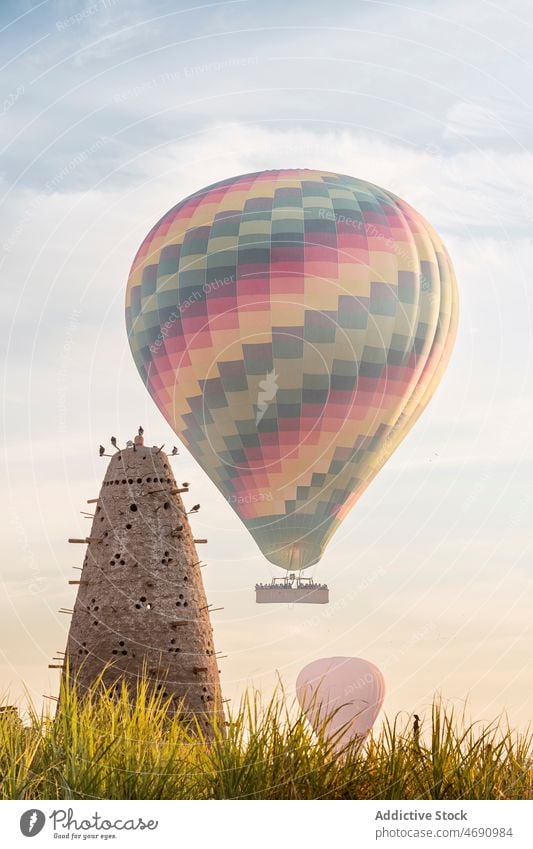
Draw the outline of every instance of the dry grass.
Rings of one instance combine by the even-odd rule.
[[[56,717],[30,709],[24,726],[17,717],[4,712],[0,719],[0,799],[366,799],[533,799],[532,734],[513,732],[502,719],[488,725],[467,722],[466,717],[436,698],[418,740],[413,737],[410,720],[385,719],[381,732],[359,747],[348,747],[339,755],[326,735],[314,735],[302,714],[280,689],[265,706],[257,693],[247,694],[224,728],[215,728],[213,739],[206,740],[197,726],[169,717],[168,705],[141,681],[137,698],[132,700],[124,687],[115,700],[100,689],[80,701],[75,689],[64,689]]]

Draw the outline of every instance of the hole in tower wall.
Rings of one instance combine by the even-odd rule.
[[[165,510],[167,510],[171,507],[170,502],[166,501],[163,506]]]
[[[130,530],[132,527],[131,523],[127,523],[129,524],[126,524],[126,529]]]
[[[130,511],[135,512],[139,509],[138,508],[136,504],[131,504],[130,507]]]

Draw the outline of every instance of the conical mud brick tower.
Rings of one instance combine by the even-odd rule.
[[[95,508],[95,512],[84,561],[67,644],[66,654],[71,676],[75,676],[80,693],[89,687],[105,668],[104,683],[109,685],[118,679],[126,679],[133,693],[138,678],[145,668],[153,687],[177,707],[183,701],[186,712],[196,716],[208,727],[215,713],[222,719],[220,686],[208,606],[201,576],[200,561],[181,496],[188,485],[177,486],[167,455],[159,447],[145,447],[139,435],[126,449],[117,451],[110,461]]]

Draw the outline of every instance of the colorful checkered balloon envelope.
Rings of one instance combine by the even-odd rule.
[[[150,231],[137,253],[128,280],[126,314],[129,341],[140,376],[166,419],[242,520],[268,560],[289,570],[304,568],[318,562],[335,530],[422,412],[439,383],[453,347],[457,321],[457,292],[453,269],[444,245],[429,224],[403,200],[372,184],[347,176],[314,170],[281,170],[248,174],[217,183],[176,204]]]

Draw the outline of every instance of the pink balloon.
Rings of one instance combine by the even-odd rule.
[[[346,657],[333,657],[315,660],[303,668],[297,677],[296,690],[298,701],[315,731],[322,729],[326,737],[340,734],[335,743],[335,749],[339,749],[353,740],[363,741],[371,729],[382,706],[385,693],[385,684],[383,676],[379,669],[370,662],[360,658]]]

